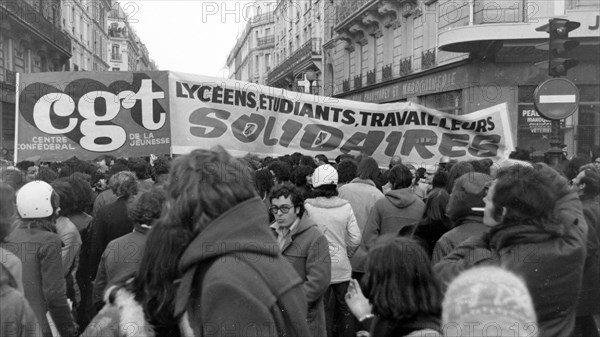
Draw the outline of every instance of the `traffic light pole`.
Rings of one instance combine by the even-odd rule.
[[[569,39],[569,32],[578,28],[581,23],[559,18],[554,18],[549,20],[548,24],[536,28],[537,31],[544,31],[549,33],[549,42],[536,47],[540,49],[548,48],[548,73],[550,77],[557,78],[562,76],[566,76],[568,69],[576,66],[579,62],[568,57],[568,52],[579,45],[579,42]],[[550,148],[546,153],[546,159],[551,166],[556,166],[563,160],[563,153],[562,149],[563,145],[560,132],[561,128],[560,118],[548,118],[538,110],[541,116],[551,120]]]

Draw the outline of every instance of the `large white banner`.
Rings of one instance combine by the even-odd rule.
[[[265,156],[289,154],[299,152],[312,156],[320,154],[333,158],[343,153],[357,154],[364,153],[375,158],[382,165],[386,165],[394,155],[400,155],[404,161],[419,165],[431,165],[437,163],[442,155],[459,160],[488,158],[495,160],[507,156],[513,149],[506,104],[499,105],[465,115],[451,115],[409,102],[385,104],[365,103],[300,93],[238,81],[171,72],[169,78],[172,135],[172,149],[174,153],[187,153],[196,148],[210,148],[219,144],[237,156],[252,153]]]

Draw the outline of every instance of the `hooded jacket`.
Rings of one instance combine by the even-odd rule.
[[[316,223],[320,229],[324,229],[324,235],[327,239],[329,243],[329,251],[331,259],[331,285],[351,280],[352,269],[350,263],[350,259],[356,251],[361,241],[361,233],[359,228],[352,208],[349,202],[338,197],[324,198],[326,197],[319,197],[305,200],[305,205],[306,215],[309,221]]]
[[[267,216],[261,198],[255,197],[235,206],[210,223],[186,248],[180,260],[179,267],[183,276],[175,301],[175,315],[181,315],[186,310],[193,336],[310,336],[306,321],[307,313],[306,297],[302,289],[303,282],[288,262],[280,255],[278,243],[270,232]]]
[[[376,242],[379,237],[386,234],[395,234],[399,232],[402,227],[417,223],[422,217],[425,209],[425,205],[423,201],[408,188],[389,191],[385,196],[385,198],[378,200],[375,204],[371,212],[364,231],[363,242],[367,252]]]
[[[482,264],[501,265],[524,279],[531,295],[538,319],[539,336],[570,336],[574,328],[578,295],[581,289],[588,230],[583,214],[581,203],[576,193],[571,192],[557,201],[554,211],[563,227],[564,231],[561,235],[553,235],[531,225],[525,226],[497,225],[481,238],[473,237],[463,242],[447,256],[435,265],[434,269],[440,278],[446,285],[463,270]]]
[[[298,224],[289,234],[283,244],[281,252],[284,257],[292,266],[303,281],[303,286],[307,301],[308,307],[308,313],[307,320],[311,333],[313,337],[326,336],[326,329],[325,312],[323,298],[325,292],[329,286],[331,277],[331,264],[327,239],[318,228],[316,224],[309,222],[308,217],[303,217]],[[275,223],[271,227],[275,232],[278,227]]]
[[[362,235],[371,211],[376,201],[380,199],[384,198],[384,194],[377,188],[375,183],[369,179],[354,178],[350,183],[338,188],[340,198],[348,200],[354,212],[357,222],[357,223]],[[351,263],[353,271],[360,272],[364,272],[364,266],[366,262],[367,253],[362,245],[351,258]]]

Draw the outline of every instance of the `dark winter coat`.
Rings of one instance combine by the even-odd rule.
[[[564,234],[556,236],[533,225],[497,225],[481,238],[471,238],[463,242],[447,256],[435,265],[434,269],[442,281],[446,285],[463,270],[477,265],[486,264],[501,265],[524,279],[530,292],[537,315],[540,336],[548,337],[555,336],[569,336],[574,330],[577,301],[581,287],[586,249],[587,225],[584,218],[581,203],[576,193],[570,193],[556,202],[555,211],[564,229]]]
[[[447,255],[462,242],[473,236],[480,237],[491,228],[483,224],[483,215],[472,213],[461,218],[454,222],[455,227],[443,235],[436,244],[433,251],[432,262],[434,264],[440,261],[443,257]]]
[[[585,264],[583,282],[578,307],[577,316],[586,316],[600,313],[600,228],[600,204],[599,197],[591,198],[585,196],[581,196],[583,211],[588,226],[587,247],[587,254]]]
[[[76,335],[76,326],[73,320],[67,300],[66,291],[66,284],[63,271],[61,252],[62,244],[59,235],[33,225],[29,229],[24,222],[10,234],[4,247],[21,259],[23,267],[23,285],[26,298],[34,312],[38,321],[41,325],[42,335],[52,337],[46,314],[48,310],[61,336],[67,337]]]
[[[323,296],[329,286],[331,277],[331,266],[328,242],[326,238],[318,228],[316,224],[309,222],[305,216],[295,228],[291,231],[283,245],[281,252],[284,257],[292,266],[304,282],[303,287],[306,295],[308,306],[308,315],[307,320],[311,333],[312,337],[326,336],[326,326]],[[271,228],[276,228],[275,223]]]
[[[142,258],[147,237],[148,228],[137,225],[132,233],[127,234],[110,242],[104,252],[99,265],[94,284],[93,293],[93,303],[97,309],[103,305],[103,301],[104,291],[117,282],[132,277],[137,270]]]
[[[306,321],[307,313],[306,297],[302,288],[303,282],[291,266],[279,252],[279,245],[272,235],[262,201],[257,197],[237,205],[213,221],[195,238],[182,255],[179,266],[183,276],[176,298],[176,307],[175,314],[179,315],[186,311],[195,336],[217,335],[240,336],[292,336],[304,337],[310,334]]]
[[[105,206],[98,211],[97,215],[94,219],[92,227],[91,252],[91,266],[93,270],[93,275],[95,275],[98,266],[102,255],[109,242],[133,231],[133,222],[129,217],[127,208],[128,198],[120,197],[113,203]]]
[[[386,234],[396,234],[400,231],[402,227],[418,223],[422,217],[425,209],[425,205],[423,201],[408,188],[403,189],[392,190],[387,193],[385,197],[376,201],[368,220],[363,235],[363,243],[367,251],[376,243],[377,238]]]
[[[5,337],[27,337],[25,336],[37,337],[42,335],[40,328],[34,313],[24,296],[21,292],[17,290],[17,282],[4,265],[0,263],[0,336]]]

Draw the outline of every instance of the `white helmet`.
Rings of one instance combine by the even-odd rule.
[[[54,190],[49,184],[43,181],[38,180],[32,181],[26,184],[17,191],[16,198],[16,202],[17,210],[20,216],[25,219],[38,218],[45,218],[53,214],[54,210],[51,201],[51,197]]]
[[[318,166],[313,173],[312,178],[312,184],[314,188],[324,185],[337,185],[338,181],[338,174],[335,168],[328,164],[323,164],[325,165]]]

